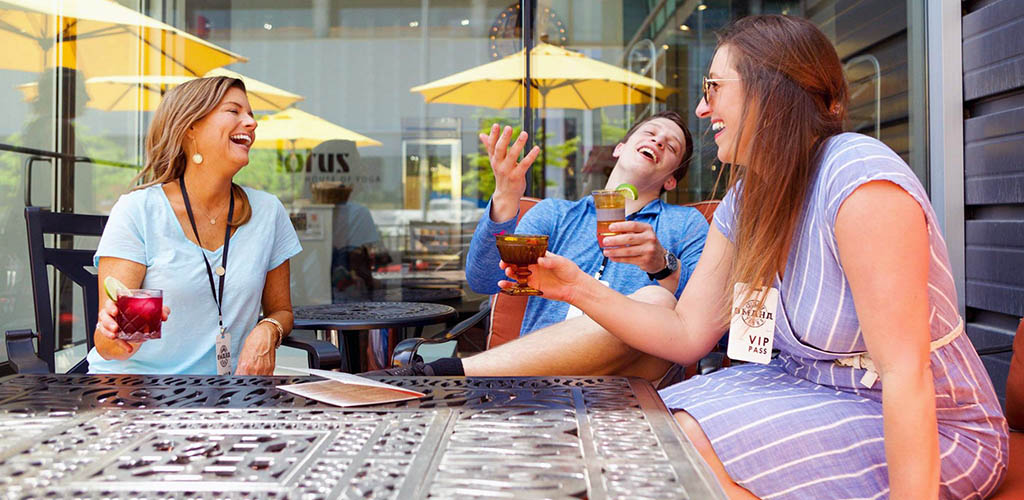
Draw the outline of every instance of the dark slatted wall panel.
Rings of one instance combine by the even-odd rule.
[[[875,85],[876,75],[874,66],[868,62],[851,63],[860,56],[872,56],[878,60],[881,79],[881,139],[909,162],[908,93],[908,76],[907,5],[905,1],[894,2],[889,0],[839,0],[837,1],[809,2],[806,13],[832,40],[842,61],[849,64],[846,72],[851,92],[851,97],[847,129],[873,136],[875,132]],[[917,172],[923,180],[923,172]]]
[[[1024,0],[980,0],[964,2],[963,33],[963,78],[965,109],[964,139],[965,143],[966,293],[966,312],[967,332],[978,348],[1010,344],[1019,318],[1024,316]],[[1002,354],[982,357],[999,394],[1004,395],[1010,355]]]

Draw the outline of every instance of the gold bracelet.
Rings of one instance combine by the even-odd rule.
[[[265,322],[271,324],[275,329],[277,333],[275,344],[275,350],[280,347],[283,340],[284,332],[283,327],[280,322],[273,318],[267,317],[259,321],[258,325]]]

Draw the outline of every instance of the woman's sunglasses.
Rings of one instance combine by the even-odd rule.
[[[710,105],[711,101],[715,96],[717,89],[717,82],[728,81],[739,81],[739,78],[716,78],[712,79],[703,76],[702,89],[704,102]]]

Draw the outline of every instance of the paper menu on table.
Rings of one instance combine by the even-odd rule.
[[[424,393],[398,387],[351,374],[314,369],[305,369],[287,368],[288,370],[323,377],[329,380],[278,386],[279,389],[307,398],[337,406],[345,407],[378,404],[410,400],[425,397]]]

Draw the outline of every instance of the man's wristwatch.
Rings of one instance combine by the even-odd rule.
[[[672,252],[666,251],[664,256],[665,262],[665,268],[655,273],[647,273],[649,279],[657,281],[663,280],[673,274],[679,267],[679,262],[676,256]]]

